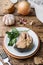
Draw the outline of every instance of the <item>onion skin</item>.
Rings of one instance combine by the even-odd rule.
[[[17,13],[24,15],[25,15],[29,14],[30,10],[31,10],[30,5],[27,1],[22,1],[18,3],[18,8],[17,6],[18,12]]]

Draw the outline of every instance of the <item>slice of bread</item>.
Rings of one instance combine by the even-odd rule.
[[[14,5],[10,0],[9,0],[0,0],[0,14],[5,14],[14,12],[14,8],[15,10]]]

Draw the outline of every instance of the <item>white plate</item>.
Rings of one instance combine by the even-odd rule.
[[[8,46],[9,39],[8,38],[7,34],[5,35],[4,42],[4,49],[5,47],[4,51],[5,50],[12,56],[19,59],[22,59],[30,57],[35,54],[39,47],[39,39],[36,33],[28,28],[22,27],[17,27],[17,30],[20,31],[29,30],[28,33],[33,39],[33,44],[34,44],[33,48],[29,51],[25,52],[22,53],[16,50],[14,50],[16,49],[12,47],[14,46]]]

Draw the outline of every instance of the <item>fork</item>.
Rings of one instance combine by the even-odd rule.
[[[9,58],[7,57],[2,57],[2,55],[0,55],[0,61],[1,61],[3,65],[6,63],[9,65],[11,65],[9,62]]]

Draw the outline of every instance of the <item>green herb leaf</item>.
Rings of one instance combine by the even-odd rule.
[[[7,30],[6,34],[8,34],[8,37],[10,40],[8,44],[8,46],[13,46],[14,43],[16,43],[17,39],[16,39],[19,35],[19,31],[15,28],[13,28],[11,32],[8,32]]]

